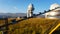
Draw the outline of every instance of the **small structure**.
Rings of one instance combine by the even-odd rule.
[[[30,3],[28,6],[27,13],[27,18],[30,17],[34,16],[33,15],[34,8],[33,4]]]
[[[52,4],[50,8],[50,10],[53,10],[53,11],[51,11],[47,13],[45,14],[45,18],[54,19],[59,19],[60,17],[60,8],[58,8],[58,9],[55,8],[60,7],[60,5],[55,3],[56,4]],[[52,9],[56,9],[57,10],[55,10]]]

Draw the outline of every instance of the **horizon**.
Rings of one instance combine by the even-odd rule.
[[[60,0],[58,1],[59,0],[0,0],[0,13],[26,13],[27,12],[27,8],[30,3],[32,3],[33,4],[35,9],[34,12],[34,13],[43,12],[45,11],[43,10],[49,10],[50,6],[50,5],[55,3],[60,4],[60,1],[59,3]]]

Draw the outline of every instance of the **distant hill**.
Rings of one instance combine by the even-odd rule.
[[[0,13],[0,18],[5,17],[21,17],[26,16],[26,13]]]
[[[20,17],[26,16],[26,13],[0,13],[0,18],[5,17],[11,18]],[[36,17],[40,18],[40,17],[44,18],[44,15],[40,15]]]

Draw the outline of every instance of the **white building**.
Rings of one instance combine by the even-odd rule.
[[[45,14],[45,18],[54,19],[59,19],[60,17],[60,8],[59,8],[55,10],[52,9],[54,9],[58,7],[60,7],[60,5],[55,3],[50,6],[50,10],[52,10],[54,11],[51,11]]]
[[[33,15],[33,12],[34,8],[33,4],[30,3],[28,6],[27,13],[27,18],[30,17],[34,16]]]

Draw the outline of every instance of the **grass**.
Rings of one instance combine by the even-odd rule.
[[[9,25],[8,29],[9,27],[8,34],[44,34],[44,32],[46,32],[51,26],[51,25],[55,24],[56,20],[59,24],[60,20],[58,22],[57,20],[59,19],[50,19],[38,18],[32,18],[30,19],[24,20],[18,23],[11,25]],[[10,22],[10,19],[9,20]]]

